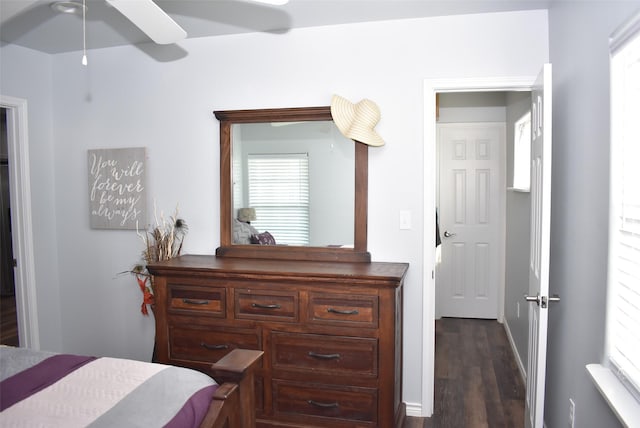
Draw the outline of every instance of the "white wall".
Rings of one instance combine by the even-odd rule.
[[[87,149],[141,146],[148,147],[148,193],[166,213],[178,204],[191,229],[184,245],[187,253],[213,253],[219,243],[218,126],[211,111],[223,109],[328,105],[334,92],[354,101],[367,97],[378,103],[383,116],[376,129],[386,141],[385,147],[369,149],[369,249],[374,260],[409,262],[404,305],[404,401],[418,406],[421,401],[423,256],[423,83],[426,78],[532,76],[548,58],[547,11],[533,11],[369,23],[304,29],[282,34],[251,34],[187,40],[179,44],[188,54],[178,61],[159,62],[134,46],[90,51],[88,68],[81,67],[79,52],[53,56],[53,110],[55,151],[48,168],[55,164],[55,231],[60,239],[46,244],[57,246],[63,347],[67,351],[148,359],[152,353],[153,323],[139,314],[140,294],[131,276],[116,276],[136,261],[142,246],[134,232],[91,230],[88,225]],[[399,210],[412,211],[412,230],[399,230]],[[18,70],[24,69],[17,63],[3,65]]]
[[[57,351],[62,350],[62,335],[60,315],[61,306],[58,268],[56,214],[56,200],[54,196],[55,182],[55,165],[52,161],[55,149],[54,142],[52,116],[52,58],[42,53],[9,45],[0,49],[0,94],[27,100],[30,183],[31,189],[31,204],[33,227],[33,243],[38,314],[37,319],[41,348]]]
[[[612,32],[636,11],[640,10],[640,0],[627,1],[553,2],[549,15],[550,39],[550,55],[553,66],[553,142],[550,292],[559,294],[562,300],[549,310],[549,327],[545,409],[545,421],[549,428],[567,426],[570,397],[574,400],[576,408],[575,426],[583,428],[616,427],[619,423],[592,383],[585,369],[585,364],[602,362],[604,346],[607,266],[609,175],[609,62],[608,39]]]

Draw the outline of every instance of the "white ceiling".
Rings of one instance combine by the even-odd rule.
[[[295,28],[373,21],[449,15],[536,9],[546,9],[551,0],[291,0],[285,6],[268,6],[247,0],[156,0],[157,4],[185,29],[189,38],[251,32],[283,33]],[[54,0],[0,0],[0,38],[3,43],[12,43],[47,53],[57,53],[82,50],[82,16],[57,13],[49,6]],[[89,49],[150,42],[147,36],[103,0],[86,0],[88,8],[86,15],[87,48]]]

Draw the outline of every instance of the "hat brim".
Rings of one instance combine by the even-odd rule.
[[[338,95],[333,95],[331,103],[331,114],[336,125],[341,132],[346,135],[355,116],[355,105],[348,100]]]
[[[356,106],[348,100],[338,95],[333,95],[331,105],[331,114],[335,124],[343,135],[348,138],[372,146],[381,146],[385,144],[384,140],[373,130],[363,127],[354,126],[354,121],[356,114]]]
[[[368,132],[357,135],[354,133],[350,133],[350,136],[348,137],[354,140],[368,145],[377,147],[382,146],[385,144],[384,140],[376,133],[372,131]]]

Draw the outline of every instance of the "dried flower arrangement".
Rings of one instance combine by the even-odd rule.
[[[155,216],[155,227],[150,228],[143,233],[139,231],[137,233],[142,240],[145,247],[142,253],[142,262],[135,265],[131,271],[136,277],[139,286],[143,295],[143,301],[141,307],[141,313],[148,316],[148,305],[153,305],[154,301],[153,286],[153,276],[147,271],[147,265],[154,262],[169,260],[177,256],[181,253],[184,238],[188,231],[188,227],[185,221],[178,217],[178,211],[176,207],[175,214],[167,219],[161,213],[159,221],[157,216]]]

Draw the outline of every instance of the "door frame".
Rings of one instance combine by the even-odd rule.
[[[434,397],[435,333],[435,237],[432,227],[427,226],[435,224],[436,194],[437,139],[436,120],[436,93],[451,92],[531,91],[537,75],[531,76],[440,79],[424,79],[424,87],[424,178],[423,188],[424,238],[423,280],[422,345],[422,392],[421,417],[429,417],[433,415]],[[504,304],[499,311],[499,320],[504,320]],[[503,302],[504,298],[504,287],[499,297]]]
[[[17,261],[17,265],[14,271],[15,275],[15,292],[19,342],[20,346],[36,349],[40,348],[39,332],[37,320],[37,301],[31,202],[28,130],[27,120],[28,116],[27,101],[23,99],[0,95],[0,106],[7,109],[7,120],[8,152],[10,175],[10,193],[12,236],[14,257]]]

